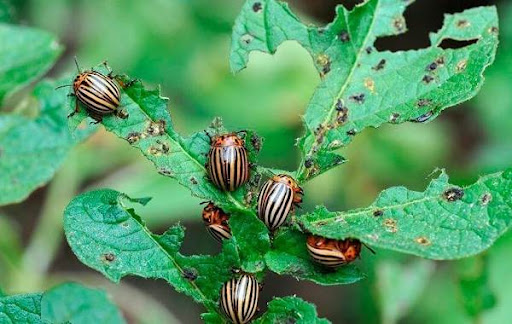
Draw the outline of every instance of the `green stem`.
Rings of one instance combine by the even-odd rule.
[[[77,165],[77,159],[71,156],[63,167],[57,174],[49,186],[45,201],[39,219],[23,257],[20,271],[11,275],[13,277],[11,290],[22,292],[39,290],[43,284],[48,269],[54,259],[63,238],[63,234],[62,217],[64,209],[77,192],[79,184],[79,178],[76,171]]]

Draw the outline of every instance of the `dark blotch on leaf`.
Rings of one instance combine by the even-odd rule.
[[[310,168],[314,165],[312,164],[314,163],[312,158],[310,157],[309,157],[305,160],[304,165],[306,168]]]
[[[255,2],[252,7],[252,8],[254,12],[258,12],[261,11],[262,7],[262,6],[261,2]]]
[[[162,168],[158,170],[158,174],[159,173],[165,176],[171,176],[172,174],[173,173],[169,170],[164,168]]]
[[[492,195],[490,193],[486,193],[482,195],[481,200],[482,205],[487,205],[492,199]]]
[[[362,94],[353,95],[348,98],[356,102],[357,103],[361,104],[364,103],[365,98],[365,94],[364,93],[360,93]]]
[[[351,129],[347,131],[346,134],[350,136],[352,136],[356,135],[356,133],[355,129]]]
[[[370,46],[365,49],[365,50],[367,54],[371,54],[373,50],[374,49]]]
[[[343,124],[347,121],[348,117],[348,108],[344,107],[341,107],[341,109],[338,109],[338,107],[336,108],[337,112],[337,121],[339,125]]]
[[[102,256],[104,260],[108,262],[112,262],[115,261],[115,255],[111,253],[105,253],[107,254],[103,254],[103,256]]]
[[[196,178],[195,177],[191,177],[190,180],[191,183],[195,185],[199,184],[198,183]]]
[[[453,187],[455,188],[451,188],[445,191],[443,194],[444,197],[447,201],[452,202],[459,200],[464,196],[464,191],[460,188],[459,188]]]
[[[183,270],[183,274],[182,274],[185,279],[192,281],[196,280],[198,275],[197,272],[197,270],[193,268],[189,269],[190,268],[186,268]]]
[[[386,61],[385,59],[381,59],[377,65],[371,68],[374,69],[372,70],[378,71],[382,70],[385,66],[386,65]]]
[[[390,121],[391,123],[395,123],[398,122],[399,116],[400,118],[400,114],[398,113],[393,113],[390,117]]]
[[[383,211],[381,210],[376,210],[373,212],[373,216],[378,217],[382,216],[383,215]]]
[[[325,75],[331,71],[331,61],[329,61],[323,66],[322,71],[322,75]]]
[[[131,132],[133,133],[129,133],[126,139],[129,143],[130,144],[134,144],[140,140],[141,134],[137,132]]]
[[[261,150],[262,143],[262,139],[258,136],[254,134],[253,134],[251,138],[251,143],[255,151],[258,152]]]
[[[405,21],[404,17],[400,16],[400,17],[394,19],[393,21],[393,25],[397,32],[400,33],[404,31],[405,29]]]
[[[164,134],[165,132],[165,126],[166,124],[164,120],[159,120],[155,122],[151,122],[148,128],[147,129],[147,133],[151,136],[159,136]]]
[[[469,26],[469,22],[467,20],[463,19],[459,20],[458,20],[456,24],[458,28],[464,28]]]
[[[343,31],[338,35],[338,39],[343,42],[348,42],[350,40],[350,36],[348,32],[344,30],[345,31]]]
[[[434,79],[433,77],[429,75],[425,75],[422,80],[423,82],[427,84],[431,83]]]
[[[430,63],[426,68],[426,71],[433,71],[437,69],[438,65],[436,62],[434,62]]]

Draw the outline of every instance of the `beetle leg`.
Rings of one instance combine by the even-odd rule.
[[[80,111],[79,109],[79,105],[77,100],[75,103],[75,110],[68,115],[67,117],[69,118],[73,116],[78,112]]]
[[[103,64],[103,65],[108,71],[109,72],[107,76],[110,78],[112,78],[113,74],[113,73],[112,69],[108,66],[108,64],[107,60],[104,60],[102,64]]]

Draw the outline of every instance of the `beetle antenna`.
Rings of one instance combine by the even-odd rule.
[[[81,71],[76,55],[74,58],[74,61],[79,73],[81,72]]]
[[[374,250],[366,244],[364,243],[362,243],[371,253],[375,255],[376,253],[376,251]]]
[[[55,88],[55,90],[56,90],[66,87],[70,87],[73,85],[62,85]]]

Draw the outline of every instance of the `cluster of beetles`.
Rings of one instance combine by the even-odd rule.
[[[209,178],[215,186],[224,191],[233,191],[248,182],[250,175],[250,169],[248,155],[244,140],[235,133],[230,133],[216,136],[212,138],[206,166]],[[83,104],[90,117],[97,122],[101,121],[103,116],[113,114],[124,118],[119,108],[121,99],[119,86],[115,81],[111,71],[106,75],[92,70],[81,72],[77,64],[79,72],[73,83],[73,95],[77,99],[74,113],[79,111],[79,101]],[[301,204],[303,191],[294,178],[284,174],[274,176],[263,185],[259,193],[257,204],[257,212],[259,217],[265,224],[272,233],[284,223],[290,213]],[[224,313],[235,323],[248,323],[254,316],[257,310],[260,286],[253,275],[243,272],[241,275],[226,282],[221,289],[220,305]],[[314,261],[328,268],[336,268],[354,261],[359,256],[361,249],[361,242],[355,239],[336,240],[310,235],[306,241],[307,250]],[[232,236],[228,222],[230,216],[212,202],[206,202],[202,214],[203,220],[209,233],[219,242]],[[123,87],[130,87],[129,83]]]

